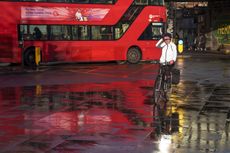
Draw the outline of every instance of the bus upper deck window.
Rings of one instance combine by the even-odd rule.
[[[91,0],[91,3],[95,3],[106,4],[112,4],[114,2],[111,0]]]
[[[70,0],[71,2],[76,3],[89,3],[89,0]]]
[[[152,5],[163,5],[164,4],[164,0],[149,0],[149,4]]]

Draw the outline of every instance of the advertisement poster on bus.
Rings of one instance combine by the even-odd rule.
[[[59,7],[28,7],[23,6],[22,8],[21,6],[21,18],[27,20],[39,20],[66,21],[100,21],[104,19],[104,18],[108,13],[110,9],[106,8],[79,8]]]

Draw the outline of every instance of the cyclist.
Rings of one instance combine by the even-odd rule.
[[[160,66],[158,75],[155,81],[154,88],[154,101],[155,103],[153,108],[154,108],[155,117],[156,121],[160,124],[156,126],[156,130],[158,130],[161,134],[161,132],[166,130],[165,128],[166,122],[165,117],[167,109],[167,105],[166,104],[168,100],[169,89],[171,89],[172,73],[172,69],[176,61],[177,57],[177,49],[176,45],[172,42],[172,38],[171,34],[167,33],[165,34],[164,34],[162,38],[157,42],[156,47],[162,48],[162,51],[160,59]]]
[[[162,51],[160,59],[160,63],[164,64],[168,64],[173,66],[177,58],[177,49],[176,45],[172,42],[172,38],[171,34],[167,33],[163,35],[163,38],[162,38],[157,42],[156,47],[161,48],[162,48]]]
[[[163,80],[160,80],[166,83],[164,87],[164,84],[163,86],[165,93],[163,94],[168,95],[167,92],[171,87],[172,79],[172,70],[177,58],[177,48],[175,44],[173,43],[171,39],[172,39],[171,34],[167,33],[165,34],[164,34],[162,38],[157,42],[156,47],[162,48],[162,51],[160,59],[160,64],[159,73],[158,77],[162,76]],[[166,98],[167,101],[167,96],[165,96]],[[158,80],[160,79],[155,79]],[[156,84],[158,84],[157,82]]]
[[[167,76],[170,72],[171,72],[174,65],[176,61],[177,57],[177,49],[176,45],[172,42],[172,37],[170,33],[167,33],[163,35],[163,38],[162,38],[157,42],[156,47],[161,48],[162,48],[162,54],[161,52],[160,62],[161,66],[160,69],[163,69],[164,73],[166,73]]]

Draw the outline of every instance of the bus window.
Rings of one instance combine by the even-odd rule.
[[[149,25],[142,34],[139,38],[139,40],[158,40],[162,37],[164,30],[164,28],[163,23],[150,23]]]
[[[89,30],[89,26],[73,26],[72,29],[72,39],[75,40],[88,40],[90,39]]]
[[[148,5],[148,0],[135,0],[135,4],[138,5]]]
[[[100,26],[93,26],[91,27],[92,33],[92,39],[95,40],[100,40],[101,39]]]
[[[112,30],[113,28],[109,26],[92,26],[91,28],[92,34],[91,32],[92,36],[92,40],[112,40],[113,38],[113,30]]]
[[[102,40],[113,40],[113,27],[111,26],[104,26],[102,27],[101,28],[101,32]]]
[[[73,26],[72,29],[72,39],[74,40],[78,40],[79,39],[80,31],[79,27],[77,26]]]
[[[19,38],[25,40],[47,40],[47,26],[45,25],[20,25],[20,34]]]
[[[149,0],[149,5],[164,5],[164,0]]]
[[[18,39],[19,37],[19,40],[29,40],[28,27],[27,25],[20,25],[19,30],[20,31],[19,35]]]
[[[70,26],[64,26],[56,25],[58,26],[53,25],[51,26],[50,27],[50,40],[70,40],[71,38],[71,33]]]
[[[130,25],[127,23],[122,23],[124,24],[120,24],[116,25],[115,32],[115,39],[119,39],[126,31]]]
[[[89,0],[69,0],[73,3],[89,3]]]
[[[164,0],[135,0],[134,3],[136,5],[163,5],[164,4]]]
[[[29,28],[29,35],[32,36],[32,40],[47,40],[47,26],[45,25],[30,25]]]
[[[46,0],[44,1],[51,2],[69,2],[69,0]]]
[[[48,0],[21,0],[21,1],[34,2],[46,2]]]
[[[105,4],[112,4],[114,2],[111,0],[91,0],[92,3],[96,3]]]
[[[163,33],[164,30],[162,29],[164,29],[163,26],[155,26],[153,25],[151,26],[152,30],[152,39],[157,40],[158,40],[162,37]]]
[[[143,6],[139,6],[135,5],[137,6],[133,5],[135,6],[131,6],[126,12],[118,23],[118,24],[115,25],[115,39],[119,39],[126,31],[129,27],[139,14],[143,8]]]

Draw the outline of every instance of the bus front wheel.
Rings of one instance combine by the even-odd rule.
[[[35,60],[35,49],[36,48],[32,47],[28,49],[27,49],[24,54],[24,63],[26,66],[33,67],[36,65]]]
[[[136,63],[140,62],[141,58],[141,53],[139,49],[135,47],[133,47],[129,49],[127,55],[127,61],[132,64],[136,64]]]

